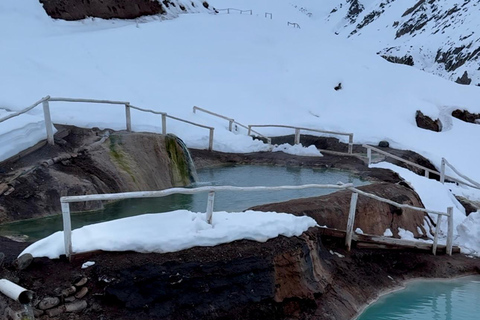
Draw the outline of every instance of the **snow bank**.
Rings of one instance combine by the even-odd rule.
[[[318,225],[311,217],[299,217],[284,213],[247,211],[239,213],[215,212],[213,216],[212,226],[205,222],[205,213],[194,213],[183,209],[171,212],[159,214],[149,214],[121,219],[87,226],[74,230],[72,235],[73,251],[77,253],[96,250],[113,251],[123,251],[152,252],[162,253],[182,250],[197,246],[211,246],[243,239],[263,242],[281,235],[289,237],[300,235],[309,228]],[[63,238],[63,232],[56,232],[50,236],[36,242],[25,249],[21,254],[29,253],[36,257],[46,257],[54,259],[65,253]]]

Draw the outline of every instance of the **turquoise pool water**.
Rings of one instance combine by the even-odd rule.
[[[245,166],[233,166],[210,169],[198,170],[199,186],[214,185],[255,186],[268,186],[314,184],[335,184],[339,181],[346,183],[352,183],[356,186],[367,184],[367,182],[363,181],[347,172],[335,170],[321,170],[308,168],[268,166]],[[178,194],[160,198],[136,199],[124,200],[105,205],[105,210],[88,212],[72,213],[72,228],[78,228],[85,225],[127,217],[146,213],[165,212],[181,209],[185,209],[196,212],[205,212],[207,204],[207,192],[193,195],[186,195]],[[284,201],[296,198],[317,196],[337,191],[333,189],[306,189],[302,190],[253,192],[216,192],[214,211],[242,211],[256,205]],[[59,215],[36,219],[27,220],[0,225],[0,235],[26,235],[31,240],[36,240],[47,236],[55,232],[63,229],[61,213]]]
[[[384,296],[368,307],[356,320],[476,320],[480,319],[480,276],[470,276],[452,280],[436,280],[416,281],[408,284],[405,289]]]

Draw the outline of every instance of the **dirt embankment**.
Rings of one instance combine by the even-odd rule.
[[[312,319],[350,319],[367,303],[377,297],[380,292],[401,286],[405,280],[420,277],[449,277],[471,274],[480,274],[480,261],[457,254],[453,256],[434,256],[429,253],[362,249],[354,249],[350,252],[345,251],[342,241],[320,235],[318,228],[312,228],[300,237],[278,237],[263,243],[245,240],[212,247],[200,247],[168,254],[143,254],[131,252],[118,253],[100,252],[77,257],[72,263],[64,260],[35,259],[25,271],[15,271],[9,264],[13,252],[19,252],[21,244],[2,241],[2,247],[8,252],[4,268],[0,269],[0,276],[11,279],[36,292],[36,312],[39,319],[103,319],[107,320],[166,319],[176,320],[197,319]],[[89,279],[85,285],[89,293],[79,299],[73,299],[60,293],[82,278]],[[0,316],[20,307],[0,296]],[[41,310],[38,303],[48,297],[59,297],[58,305],[46,310]],[[64,307],[75,302],[85,307],[74,312],[66,312]],[[85,261],[95,261],[94,265],[84,270],[80,267]]]

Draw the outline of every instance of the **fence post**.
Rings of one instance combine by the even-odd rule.
[[[62,216],[63,220],[64,238],[65,253],[67,257],[70,261],[73,250],[72,249],[72,235],[71,224],[70,211],[70,207],[68,201],[67,203],[61,202]]]
[[[231,119],[229,121],[229,131],[231,132],[233,127],[233,123],[234,121],[235,120]]]
[[[230,12],[229,10],[231,9],[227,8],[227,14],[231,13]]]
[[[214,132],[214,128],[210,128],[209,131],[209,143],[208,150],[211,151],[213,150],[213,142]]]
[[[353,230],[355,217],[356,207],[358,197],[358,193],[354,192],[353,191],[351,199],[349,214],[347,224],[346,234],[345,245],[347,246],[347,250],[350,251],[351,247],[351,243],[353,235]]]
[[[353,152],[353,134],[350,134],[349,137],[349,143],[348,150],[348,154],[352,154]]]
[[[425,171],[424,176],[427,178],[429,178],[429,170],[423,170]]]
[[[210,191],[208,195],[207,202],[206,217],[207,223],[212,224],[212,219],[214,203],[215,193],[214,191]]]
[[[438,242],[438,235],[440,230],[440,226],[442,217],[442,215],[438,215],[437,218],[437,220],[435,232],[434,239],[432,247],[432,251],[435,256],[436,254]]]
[[[165,135],[166,135],[166,120],[167,114],[165,113],[163,114],[162,115],[162,134]]]
[[[300,143],[300,130],[299,128],[295,128],[295,139],[294,144],[296,145]]]
[[[129,133],[130,132],[132,131],[131,124],[131,112],[129,104],[125,104],[126,122],[126,129]]]
[[[446,247],[446,253],[451,256],[452,255],[453,239],[453,207],[449,207],[447,208],[448,218],[448,229]]]
[[[371,148],[368,148],[367,146],[367,152],[368,164],[368,168],[371,164],[372,158],[372,152]]]
[[[441,163],[440,177],[440,181],[443,185],[445,181],[445,158],[442,158]]]
[[[249,135],[250,137],[251,133],[251,125],[248,125],[248,131],[247,135]]]
[[[47,140],[50,145],[54,145],[53,126],[50,113],[49,104],[48,100],[44,100],[42,104],[43,104],[44,118],[46,129],[47,136]]]
[[[193,106],[193,113],[197,113],[196,112],[197,107],[195,106]]]

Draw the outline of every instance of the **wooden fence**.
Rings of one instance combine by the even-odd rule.
[[[295,135],[294,144],[299,144],[300,142],[300,134],[301,130],[305,131],[309,131],[323,133],[327,134],[340,135],[347,136],[349,137],[348,148],[348,154],[353,154],[353,133],[337,132],[324,130],[299,127],[284,125],[248,125],[249,133],[248,131],[249,136],[253,127],[270,127],[287,128],[294,129],[295,131]]]
[[[359,195],[365,196],[379,201],[384,202],[399,208],[407,208],[422,212],[436,214],[438,215],[437,226],[432,246],[432,253],[436,254],[438,239],[438,229],[440,225],[442,216],[448,216],[448,229],[446,249],[448,255],[452,255],[453,240],[453,208],[449,207],[446,212],[440,212],[398,203],[354,188],[352,184],[340,184],[313,184],[294,186],[279,186],[271,187],[263,186],[247,187],[225,186],[210,186],[194,188],[174,188],[157,191],[147,191],[89,195],[75,196],[65,196],[60,198],[63,220],[65,254],[70,260],[74,253],[72,246],[72,237],[70,208],[69,204],[76,202],[101,201],[141,198],[151,198],[162,197],[174,194],[194,194],[204,192],[208,192],[207,206],[206,211],[206,219],[208,223],[212,223],[215,192],[222,191],[249,192],[275,191],[284,190],[297,190],[311,188],[346,190],[352,191],[349,213],[348,217],[345,244],[349,251],[354,237],[354,224],[357,200]],[[387,239],[392,243],[401,245],[401,239]]]
[[[241,14],[245,13],[249,13],[251,16],[253,13],[254,12],[250,9],[248,10],[244,10],[232,8],[227,8],[225,9],[214,9],[218,12],[227,12],[225,13],[230,14],[231,10],[233,12],[237,12]]]
[[[452,165],[443,157],[441,163],[441,168],[440,172],[425,167],[399,157],[369,145],[363,144],[362,146],[367,149],[368,166],[372,163],[372,151],[390,158],[395,159],[404,163],[415,167],[424,170],[425,174],[424,173],[425,177],[429,178],[431,173],[440,176],[440,183],[445,183],[446,178],[447,179],[463,185],[477,189],[480,189],[480,183],[477,182],[462,174]],[[467,182],[451,176],[446,175],[446,166],[450,167],[458,176],[467,181]]]
[[[68,98],[54,97],[46,96],[25,109],[19,111],[0,119],[0,123],[12,118],[28,112],[42,103],[47,136],[47,140],[50,145],[54,144],[53,124],[51,118],[49,102],[61,102],[84,103],[111,104],[112,105],[123,105],[125,108],[126,130],[130,132],[132,131],[131,116],[131,109],[134,109],[143,112],[151,113],[155,115],[161,115],[161,120],[162,134],[167,134],[167,118],[210,130],[209,131],[209,139],[208,150],[213,150],[214,128],[193,122],[170,115],[164,112],[156,111],[142,108],[132,105],[128,102],[122,101],[91,99]]]

